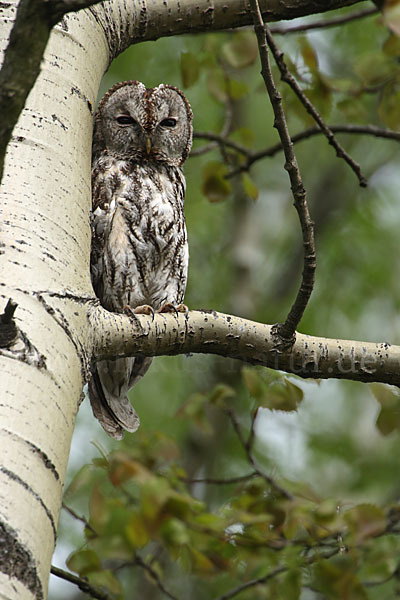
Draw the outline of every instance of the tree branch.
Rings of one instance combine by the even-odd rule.
[[[368,135],[380,138],[390,139],[396,141],[400,141],[400,133],[392,130],[378,127],[371,125],[358,125],[347,124],[343,125],[332,125],[328,128],[334,133],[341,133],[361,135]],[[283,149],[282,143],[278,143],[265,149],[255,152],[246,151],[245,147],[234,145],[228,140],[227,146],[233,149],[248,157],[245,163],[228,173],[226,177],[230,178],[244,171],[248,171],[254,163],[266,157],[271,157],[275,155]],[[311,127],[291,137],[293,144],[315,136],[323,134],[323,131],[318,127]],[[224,145],[224,138],[219,139],[217,134],[208,134],[207,138],[205,134],[199,133],[195,136],[199,138],[204,135],[204,139],[216,139],[220,145]]]
[[[258,475],[267,482],[272,489],[287,500],[292,500],[293,496],[276,482],[273,478],[262,471],[257,465],[251,451],[251,445],[250,440],[252,441],[255,419],[252,420],[252,425],[250,437],[248,442],[244,439],[242,431],[235,413],[230,407],[227,411],[229,417],[236,434],[245,452],[247,459]]]
[[[265,25],[265,34],[268,45],[274,57],[281,74],[281,79],[290,86],[307,111],[313,118],[319,126],[324,134],[327,138],[329,143],[336,151],[337,156],[344,159],[357,176],[361,187],[367,187],[367,181],[361,171],[360,165],[354,161],[337,140],[332,132],[314,106],[306,96],[289,70],[283,58],[283,54],[276,45],[267,25]]]
[[[292,373],[304,378],[326,379],[331,378],[346,379],[365,382],[378,382],[400,385],[400,346],[392,346],[386,342],[376,343],[315,337],[297,333],[294,345],[289,349],[282,349],[272,331],[272,326],[213,311],[191,311],[186,315],[155,314],[154,319],[146,315],[136,315],[132,320],[127,316],[111,313],[100,307],[90,305],[87,312],[93,343],[93,352],[97,359],[111,358],[121,356],[153,356],[201,353],[221,355],[246,362]]]
[[[294,202],[299,218],[302,231],[304,255],[304,266],[301,284],[295,300],[284,323],[277,325],[275,331],[284,343],[293,343],[295,331],[301,319],[313,290],[316,265],[316,257],[313,225],[309,213],[306,195],[289,132],[285,115],[282,104],[282,98],[275,85],[270,65],[267,44],[271,47],[273,40],[268,28],[263,22],[258,0],[249,0],[254,21],[254,27],[257,38],[261,63],[261,71],[269,96],[275,117],[274,126],[279,134],[286,160],[285,167],[289,175]]]
[[[95,586],[89,584],[86,580],[64,570],[54,566],[51,566],[51,573],[56,576],[76,585],[81,591],[88,595],[97,600],[112,600],[110,595],[102,591]]]
[[[204,478],[191,478],[180,476],[179,479],[187,484],[191,484],[198,483],[214,485],[230,485],[244,482],[249,480],[259,475],[256,471],[252,471],[252,472],[246,475],[223,479],[221,478],[206,477]]]
[[[133,563],[141,567],[146,570],[149,575],[161,592],[172,600],[178,600],[176,596],[172,594],[169,590],[167,590],[156,571],[137,554]]]
[[[375,7],[371,7],[361,11],[355,12],[342,16],[334,17],[330,19],[325,19],[318,21],[307,23],[285,28],[279,27],[271,27],[270,29],[272,34],[284,35],[317,29],[333,27],[349,23],[350,22],[374,15],[379,14],[379,9]]]

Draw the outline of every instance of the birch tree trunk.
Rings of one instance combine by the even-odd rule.
[[[187,352],[182,336],[191,335],[183,322],[176,330],[172,316],[148,326],[144,318],[139,318],[139,335],[129,347],[129,321],[121,317],[109,320],[105,311],[99,309],[93,296],[89,273],[90,232],[89,228],[91,127],[97,91],[103,74],[114,57],[131,43],[179,33],[245,25],[251,22],[244,0],[220,1],[203,0],[139,1],[112,0],[104,4],[68,16],[52,32],[43,61],[40,75],[29,96],[9,144],[0,198],[2,229],[0,241],[1,310],[10,297],[18,304],[15,314],[18,336],[14,343],[0,350],[0,421],[0,597],[10,599],[45,599],[51,557],[54,549],[59,510],[72,433],[83,385],[87,381],[94,352],[99,355],[138,351],[138,338],[149,339],[145,326],[159,332],[167,324],[173,349],[168,353]],[[263,3],[268,19],[286,18],[353,4],[357,0],[275,0]],[[5,50],[15,15],[15,3],[1,7],[1,50]],[[228,322],[219,352],[229,355],[229,337],[237,335]],[[200,340],[196,336],[196,351],[215,350],[215,340],[208,344],[206,336]],[[143,354],[158,354],[156,334],[153,348],[145,346]],[[209,315],[200,326],[213,328],[214,315]],[[122,332],[122,350],[118,352],[117,330]],[[246,339],[247,352],[251,350],[251,339]],[[311,376],[318,373],[310,367],[308,372]]]

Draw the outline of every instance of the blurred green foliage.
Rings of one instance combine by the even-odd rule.
[[[130,393],[141,420],[141,429],[118,444],[107,439],[93,419],[84,437],[96,440],[98,451],[93,463],[71,471],[64,503],[87,520],[72,540],[75,548],[66,565],[116,599],[216,599],[389,600],[400,596],[400,509],[398,504],[400,461],[400,393],[392,387],[341,381],[310,382],[214,356],[157,358],[147,376]],[[339,134],[340,140],[369,178],[369,188],[361,190],[354,175],[320,135],[295,145],[316,229],[318,266],[315,290],[299,329],[307,334],[400,343],[399,160],[399,143],[369,136]],[[283,321],[296,293],[302,268],[301,236],[281,153],[255,163],[249,172],[226,179],[227,173],[244,163],[244,154],[217,144],[211,151],[188,159],[186,211],[191,258],[186,302],[190,308],[210,308],[269,323]],[[139,79],[150,87],[165,81],[184,89],[193,107],[195,131],[227,134],[229,140],[252,150],[266,148],[278,142],[270,106],[260,75],[256,42],[250,31],[167,38],[134,46],[117,58],[104,78],[101,94],[120,79]],[[400,131],[400,41],[374,16],[333,28],[276,38],[295,77],[329,124],[372,124]],[[312,125],[311,118],[289,89],[280,85],[292,135]],[[64,512],[60,529],[61,544],[74,518]],[[195,150],[211,142],[195,139]]]

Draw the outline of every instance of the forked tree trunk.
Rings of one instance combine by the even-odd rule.
[[[8,149],[0,200],[2,230],[0,234],[0,313],[10,297],[17,303],[15,322],[19,329],[18,339],[0,351],[0,597],[10,599],[45,598],[51,557],[54,549],[58,517],[72,433],[83,385],[88,377],[92,352],[107,344],[106,336],[96,339],[95,325],[105,315],[94,307],[89,272],[90,154],[92,119],[99,83],[112,58],[133,42],[178,33],[244,25],[250,22],[245,0],[167,0],[135,0],[111,0],[105,4],[67,16],[53,31],[45,55],[40,76],[31,92]],[[264,0],[270,18],[288,17],[353,4],[357,0]],[[6,46],[15,15],[15,4],[2,3],[0,10],[2,51]]]

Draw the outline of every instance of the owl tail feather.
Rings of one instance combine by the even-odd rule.
[[[123,439],[124,430],[131,432],[137,431],[140,422],[137,413],[133,408],[126,394],[121,394],[121,396],[117,396],[109,392],[102,383],[101,376],[97,367],[95,367],[89,385],[89,397],[94,416],[96,417],[105,431],[112,437],[119,440]],[[110,361],[103,361],[98,366],[102,367],[104,362]]]

